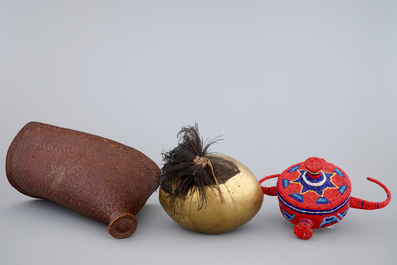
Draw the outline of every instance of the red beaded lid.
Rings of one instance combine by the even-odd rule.
[[[304,162],[299,163],[292,166],[287,169],[279,176],[277,184],[277,191],[280,202],[295,211],[305,214],[328,214],[337,211],[348,203],[351,191],[351,184],[348,176],[342,169],[330,163],[328,163],[323,159],[315,157],[311,157]]]

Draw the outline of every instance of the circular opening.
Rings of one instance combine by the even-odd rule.
[[[108,227],[108,230],[109,234],[113,236],[114,238],[121,239],[130,237],[136,230],[138,222],[134,216],[130,214],[125,214],[127,215],[122,215],[111,221]]]

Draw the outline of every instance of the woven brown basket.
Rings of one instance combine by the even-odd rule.
[[[108,139],[86,133],[36,122],[30,122],[21,129],[9,147],[6,160],[6,171],[7,177],[12,186],[22,193],[32,197],[50,200],[89,217],[108,224],[108,232],[115,238],[125,238],[130,236],[135,232],[137,225],[135,215],[144,205],[152,193],[157,189],[161,172],[158,166],[149,158],[138,150]]]

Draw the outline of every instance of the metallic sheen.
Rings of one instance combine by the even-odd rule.
[[[220,198],[218,190],[215,186],[206,188],[207,198],[207,203],[202,209],[198,210],[198,195],[197,191],[189,195],[187,199],[183,202],[182,209],[182,214],[176,214],[170,211],[168,195],[160,188],[159,197],[160,203],[168,215],[176,222],[180,225],[190,230],[197,232],[211,234],[217,234],[227,232],[235,229],[245,224],[253,218],[261,208],[263,201],[263,193],[258,181],[250,170],[243,164],[231,157],[223,156],[221,158],[234,162],[241,172],[231,178],[224,184],[219,185],[227,204],[223,204]]]

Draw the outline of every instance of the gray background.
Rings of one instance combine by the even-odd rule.
[[[16,133],[29,121],[38,121],[91,133],[112,139],[140,150],[161,166],[161,152],[176,147],[176,135],[182,126],[197,122],[204,138],[213,138],[221,134],[224,140],[210,149],[238,159],[251,169],[258,179],[270,174],[280,173],[286,168],[311,156],[319,156],[340,167],[350,176],[353,186],[352,196],[380,202],[387,197],[380,187],[366,180],[368,175],[380,180],[396,194],[397,140],[397,1],[10,1],[0,0],[0,161],[5,161],[7,149]],[[232,232],[214,236],[190,232],[177,225],[162,210],[155,193],[137,216],[139,225],[136,233],[128,239],[116,240],[107,233],[105,224],[97,222],[50,202],[32,199],[17,192],[8,182],[3,169],[0,173],[0,264],[9,264],[233,264],[262,263],[303,264],[391,264],[397,257],[397,211],[394,200],[387,208],[375,211],[350,210],[346,218],[332,229],[316,230],[312,239],[303,242],[293,235],[293,226],[281,217],[276,197],[265,197],[263,207],[251,222]]]

